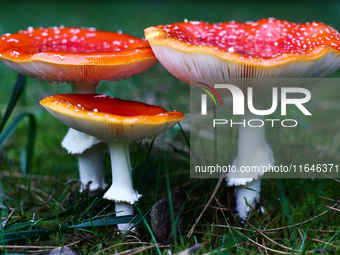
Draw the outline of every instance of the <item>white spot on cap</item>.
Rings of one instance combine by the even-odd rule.
[[[184,22],[187,23],[188,21],[188,19],[184,19]]]
[[[98,109],[95,109],[92,111],[97,112],[98,112]]]
[[[58,55],[57,55],[54,56],[58,57],[62,60],[67,57],[64,56]]]
[[[191,21],[189,22],[193,25],[198,25],[202,22],[196,21]]]
[[[101,95],[97,95],[93,97],[97,98],[106,98],[108,96],[105,94]]]
[[[234,47],[231,47],[227,50],[230,52],[234,52]]]

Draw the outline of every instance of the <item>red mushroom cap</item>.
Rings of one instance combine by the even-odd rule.
[[[273,78],[280,77],[321,77],[329,74],[340,68],[340,35],[335,29],[322,23],[312,22],[301,24],[270,18],[251,22],[237,22],[233,21],[213,24],[197,21],[184,22],[145,28],[145,35],[158,59],[171,73],[189,85],[191,78],[213,78],[216,83],[224,83],[230,78],[264,78],[269,77]]]
[[[142,139],[160,134],[171,128],[185,117],[181,112],[176,111],[166,112],[163,108],[139,102],[124,100],[119,99],[105,95],[91,94],[60,94],[45,98],[39,102],[44,107],[54,116],[62,122],[72,128],[84,133],[103,139],[122,139],[131,140]]]
[[[98,31],[92,28],[52,27],[54,28],[29,28],[13,34],[5,34],[0,37],[0,59],[10,68],[20,73],[29,77],[55,81],[75,81],[86,80],[90,82],[94,82],[106,79],[113,80],[122,77],[128,77],[132,75],[141,73],[154,65],[157,61],[147,41],[143,39],[118,32],[114,32]]]

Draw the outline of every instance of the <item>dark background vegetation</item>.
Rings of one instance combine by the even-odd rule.
[[[268,213],[263,215],[253,212],[248,225],[242,226],[227,209],[233,209],[232,188],[226,188],[223,182],[211,204],[214,208],[208,208],[191,238],[185,237],[194,222],[200,214],[217,184],[217,180],[189,179],[188,145],[183,135],[190,136],[185,128],[183,134],[177,125],[165,138],[159,136],[154,142],[150,140],[143,141],[138,151],[138,142],[131,143],[132,159],[135,175],[135,186],[144,196],[137,205],[143,214],[147,214],[153,203],[173,190],[181,189],[190,195],[191,201],[187,203],[185,219],[181,227],[180,237],[170,249],[175,253],[197,243],[203,243],[201,254],[225,247],[225,254],[274,253],[267,248],[289,253],[294,252],[284,247],[312,253],[321,248],[326,252],[337,251],[340,219],[336,210],[329,209],[324,205],[337,207],[339,182],[330,178],[309,180],[298,179],[264,180],[262,186],[261,200]],[[23,111],[33,113],[37,122],[35,144],[30,173],[37,176],[25,178],[23,166],[27,160],[27,137],[30,124],[26,118],[16,129],[0,150],[0,175],[9,208],[2,211],[2,220],[7,219],[10,212],[23,204],[21,208],[11,219],[6,233],[21,231],[21,238],[6,244],[56,246],[78,242],[71,246],[84,254],[93,253],[123,242],[153,242],[152,235],[142,222],[138,228],[138,232],[124,238],[115,232],[114,225],[52,232],[49,236],[36,232],[35,238],[27,239],[24,232],[44,229],[63,228],[67,225],[75,225],[88,222],[91,218],[98,219],[113,212],[112,205],[107,201],[98,201],[91,205],[86,194],[80,194],[75,184],[78,177],[77,160],[60,147],[60,143],[68,128],[49,115],[38,103],[42,98],[54,94],[71,92],[70,84],[42,83],[29,78],[24,92],[13,112],[10,122]],[[297,22],[320,21],[340,30],[340,1],[189,1],[0,1],[0,34],[16,32],[29,26],[36,27],[60,26],[93,27],[101,30],[120,31],[141,37],[145,36],[143,30],[148,26],[178,22],[185,19],[218,22],[233,20],[246,21],[270,17]],[[339,130],[339,90],[329,91],[322,90],[321,100],[331,105],[325,108],[315,106],[315,118],[307,125],[303,125],[294,133],[275,130],[267,133],[267,139],[274,149],[278,163],[297,162],[314,162],[319,154],[324,159],[339,161],[339,141],[334,141]],[[125,81],[114,82],[102,81],[98,87],[98,93],[104,93],[125,99],[137,100],[161,106],[168,110],[172,107],[189,115],[189,87],[170,74],[158,63],[143,75],[135,76]],[[4,115],[17,75],[0,62],[0,116]],[[118,245],[106,254],[137,248],[142,244]],[[333,126],[317,125],[327,115],[335,120]],[[266,233],[270,240],[258,232],[248,230],[282,228]],[[34,248],[18,249],[7,249],[3,251],[29,252]],[[66,211],[84,201],[85,205],[72,212]],[[144,254],[157,254],[158,250],[153,246]],[[64,211],[69,212],[54,219],[46,219]],[[236,153],[235,149],[229,155],[231,162]],[[109,170],[109,160],[107,152],[105,165]],[[36,206],[49,199],[47,206]],[[7,239],[2,230],[1,240]],[[339,77],[339,71],[331,76]],[[313,129],[319,131],[313,137]],[[107,181],[111,178],[107,169]],[[30,188],[30,196],[25,199]],[[211,227],[215,224],[223,227]],[[31,220],[36,223],[30,225]]]

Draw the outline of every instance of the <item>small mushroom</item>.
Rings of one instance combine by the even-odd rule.
[[[139,74],[154,65],[157,61],[147,41],[121,32],[113,32],[101,31],[91,28],[62,27],[36,28],[29,28],[13,34],[5,34],[0,37],[0,58],[6,66],[23,75],[36,79],[60,82],[71,82],[73,93],[95,93],[95,89],[100,80],[108,80],[112,81],[130,77],[132,75]],[[104,178],[103,157],[99,147],[100,140],[72,129],[70,129],[61,144],[69,153],[78,155],[80,177],[82,184],[81,191],[90,182],[89,190],[93,192],[106,187]]]
[[[270,18],[250,22],[237,22],[233,21],[213,24],[199,21],[188,21],[166,25],[161,25],[145,29],[145,35],[158,59],[169,72],[190,86],[190,79],[207,79],[207,83],[212,80],[214,84],[234,84],[244,90],[248,87],[253,87],[257,97],[256,101],[262,101],[260,94],[268,78],[282,78],[323,77],[332,73],[340,67],[340,35],[334,28],[318,22],[296,23]],[[251,166],[274,165],[273,151],[267,143],[265,137],[265,127],[249,128],[239,124],[238,155],[233,163],[238,169],[242,166]],[[248,204],[252,205],[259,198],[261,184],[260,175],[250,176],[242,179],[238,174],[229,173],[227,181],[228,186],[237,185],[235,190],[237,209],[241,218],[247,218]],[[254,117],[248,110],[239,120],[247,122]],[[220,96],[226,96],[225,90],[217,90]],[[253,83],[262,79],[262,83]],[[255,116],[259,119],[264,116]]]
[[[131,173],[131,167],[128,140],[137,140],[158,135],[169,129],[179,122],[184,116],[181,112],[175,111],[167,112],[163,108],[138,102],[123,100],[105,95],[87,94],[61,94],[48,97],[40,101],[41,105],[47,109],[52,115],[65,124],[74,129],[79,131],[108,141],[110,150],[112,173],[112,185],[104,195],[104,198],[115,201],[115,209],[118,216],[123,215],[133,215],[133,204],[136,203],[141,196],[133,187]],[[130,228],[130,224],[118,224],[118,230],[124,230]]]
[[[183,191],[179,190],[171,191],[171,195],[172,209],[169,200],[169,196],[164,196],[154,204],[150,211],[151,226],[155,236],[156,240],[161,243],[173,243],[175,237],[179,231],[185,217],[181,214],[184,210],[185,203],[190,199],[189,195]],[[171,216],[172,212],[175,220],[176,218],[176,233],[173,229],[174,223]]]

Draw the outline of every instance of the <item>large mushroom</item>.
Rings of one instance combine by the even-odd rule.
[[[31,27],[13,34],[3,34],[0,39],[0,58],[6,66],[23,75],[36,79],[60,82],[71,82],[73,93],[95,93],[96,87],[101,80],[108,80],[112,81],[127,78],[133,75],[141,73],[154,65],[157,61],[147,41],[121,32],[115,32],[99,31],[93,28],[62,27],[39,28],[35,29]],[[105,187],[103,163],[103,155],[99,147],[100,140],[72,129],[70,128],[61,145],[70,153],[78,155],[80,179],[82,184],[81,190],[90,182],[89,190],[94,192]]]
[[[112,185],[104,195],[104,198],[115,201],[115,208],[118,216],[133,214],[133,204],[138,201],[140,195],[133,188],[131,173],[131,167],[128,140],[137,140],[158,135],[171,128],[181,120],[184,116],[181,112],[175,111],[167,112],[163,108],[139,102],[123,100],[104,95],[88,94],[61,94],[48,97],[40,101],[41,105],[47,109],[52,115],[65,124],[74,129],[79,131],[108,141],[110,150],[112,173]],[[129,224],[118,224],[119,230],[125,230],[130,227]]]
[[[324,77],[336,71],[340,66],[340,34],[331,27],[319,22],[295,23],[269,18],[252,22],[237,22],[233,21],[213,24],[199,21],[188,21],[166,25],[161,25],[145,29],[145,35],[158,59],[168,71],[179,79],[190,85],[190,79],[205,79],[216,84],[231,84],[238,85],[243,90],[252,85],[255,91],[261,92],[261,88],[268,78],[279,78]],[[232,164],[238,168],[241,166],[275,165],[273,153],[265,138],[265,126],[255,128],[239,125],[238,156]],[[235,190],[237,209],[241,218],[246,219],[249,208],[247,204],[252,205],[259,197],[261,184],[259,175],[242,178],[237,173],[228,175],[227,184],[237,186]],[[242,122],[253,118],[251,112],[247,111],[240,118]],[[257,100],[261,101],[261,93],[257,93]],[[225,90],[217,90],[222,97]],[[262,84],[252,82],[262,80]],[[261,116],[256,116],[257,120]]]

